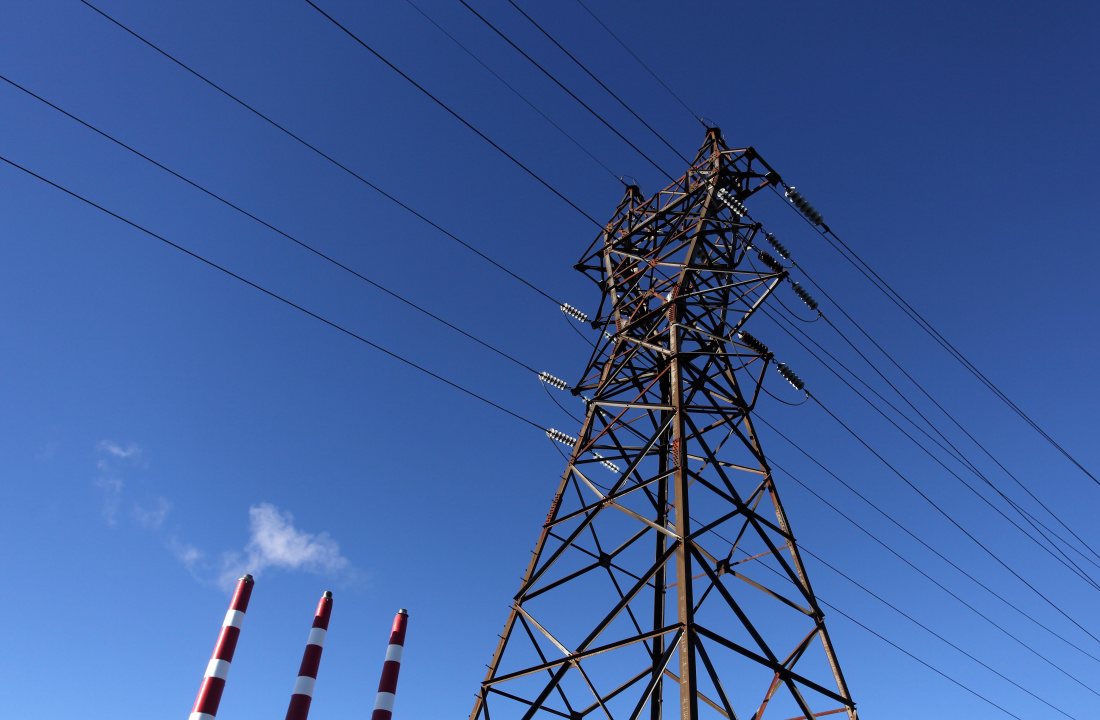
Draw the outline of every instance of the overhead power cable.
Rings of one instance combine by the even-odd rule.
[[[577,0],[578,4],[625,50],[629,54],[693,117],[699,122],[705,125],[702,118],[697,114],[652,70],[639,57],[581,0]]]
[[[803,268],[795,263],[807,278],[881,354],[972,442],[1034,501],[1096,558],[1100,559],[1100,554],[999,460],[969,431],[959,421],[955,416],[938,402],[919,381],[915,378],[884,348]],[[822,316],[825,321],[861,358],[880,377],[911,407],[920,414],[913,404],[859,348],[849,337],[826,316]],[[1071,544],[1064,540],[1062,541],[1095,565],[1092,560]],[[935,429],[935,425],[925,418],[929,425]]]
[[[1051,537],[1056,539],[1074,552],[1094,567],[1100,568],[1098,563],[1029,512],[999,488],[966,457],[961,450],[957,447],[930,421],[876,368],[872,367],[899,395],[936,433],[958,455],[957,459],[973,474],[980,479],[987,485],[1027,522],[1033,529],[1055,549],[1064,560],[1058,559],[1063,564],[1069,563],[1082,578],[1087,580],[1095,587],[1100,588],[1087,572],[1074,561]],[[986,451],[986,454],[1040,506],[1088,550],[1092,551],[1091,546],[1086,542],[1056,514],[1048,507],[994,457]],[[901,415],[905,417],[904,413],[896,408],[848,368],[832,357],[842,367]],[[946,451],[942,444],[929,436],[927,432],[919,428],[932,441]],[[1009,520],[1015,526],[1030,536],[1015,521]],[[828,354],[822,347],[810,338],[806,336],[812,343]],[[860,350],[852,344],[855,351],[867,360]],[[822,316],[830,326],[836,328],[826,316]],[[951,472],[951,474],[962,482],[961,478]],[[1004,515],[1001,511],[997,510],[998,514]],[[1047,553],[1052,551],[1044,547]],[[845,337],[846,341],[851,345],[850,341]],[[969,488],[974,491],[968,484],[964,483]],[[911,419],[912,424],[917,427]],[[981,448],[986,449],[979,444]]]
[[[1100,554],[1047,505],[979,441],[949,412],[944,408],[880,346],[838,305],[837,308],[895,365],[952,423],[1031,498],[1040,507],[1045,511],[1075,539],[1096,558],[1100,558]],[[874,364],[827,316],[822,316],[826,323],[908,404],[917,410],[908,399]],[[1048,531],[1096,567],[1096,561],[1084,554],[1081,550],[1048,529]],[[921,415],[922,419],[935,429],[934,425]],[[826,294],[830,301],[836,304],[834,300]],[[936,433],[944,437],[937,428]]]
[[[827,467],[797,443],[757,413],[754,419],[771,430],[814,464],[900,530],[982,589],[1027,620],[1057,639],[1089,658],[1100,663],[1100,657],[1091,653],[1041,622],[1030,613],[1017,606],[940,552],[894,517],[874,503],[836,473]]]
[[[824,601],[819,601],[823,605],[867,631],[924,666],[962,689],[1017,720],[1023,719],[961,682],[905,649],[838,608],[834,605]]]
[[[1020,408],[916,310],[888,283],[884,280],[850,247],[833,231],[825,224],[816,225],[799,213],[828,243],[869,281],[950,355],[1061,454],[1098,485],[1100,480],[1088,470],[1071,454],[1066,450],[1025,412]],[[778,188],[771,188],[778,196]]]
[[[961,682],[905,649],[898,645],[841,610],[834,605],[818,597],[816,597],[819,604],[826,607],[849,620],[893,647],[959,687],[1012,717],[1018,720],[1023,720],[1023,719]],[[761,562],[760,557],[752,558],[759,566],[764,568],[776,575],[787,582],[792,582],[789,576],[765,563]],[[984,666],[984,663],[978,662]]]
[[[934,578],[869,530],[862,524],[857,522],[841,509],[826,499],[809,485],[795,476],[788,470],[771,460],[771,466],[780,471],[856,528],[934,585],[993,627],[1022,647],[1088,691],[1100,698],[1100,693],[1029,645],[1004,627],[993,620]],[[800,549],[805,549],[804,545],[799,543]]]
[[[961,450],[944,435],[939,429],[879,367],[826,315],[819,311],[818,316],[826,322],[844,341],[951,449],[947,449],[894,406],[856,374],[841,363],[843,368],[935,443],[950,454],[954,453],[959,461],[996,492],[1072,564],[1077,566],[1047,534],[1054,537],[1094,566],[1100,567],[1095,560],[1033,516],[993,484]],[[979,441],[945,408],[884,348],[801,265],[792,261],[821,294],[832,303],[849,322],[881,353],[942,413],[1040,507],[1096,558],[1100,559],[1100,554],[1049,507]],[[824,352],[829,353],[805,333],[800,331],[804,337]]]
[[[410,5],[456,45],[465,52],[495,78],[583,152],[615,179],[625,185],[625,182],[583,145],[554,121],[496,72],[477,55],[469,49],[443,27],[426,12],[411,0],[405,0]]]
[[[525,285],[558,306],[562,303],[515,272],[506,267],[381,188],[294,133],[179,60],[86,0],[79,0],[85,5],[121,29],[203,82],[310,150],[373,190],[489,263]]]
[[[1018,683],[992,667],[903,611],[808,549],[802,547],[801,550],[881,603],[979,665],[1023,692],[1071,720],[1076,720],[1075,716],[1071,715]]]
[[[1040,548],[1093,588],[1100,591],[1100,585],[1083,569],[1050,540],[1014,502],[975,468],[964,460],[963,465],[967,467],[1014,509],[1045,539],[1053,546],[1054,550],[1047,547],[967,482],[892,418],[849,382],[771,314],[762,307],[762,312],[832,373],[836,378],[877,412],[890,424],[978,498]],[[792,323],[791,327],[800,333],[833,361],[862,383],[889,407],[912,424],[935,444],[950,454],[948,450],[876,391],[864,382],[843,364],[800,329]]]
[[[0,74],[0,79],[63,114],[110,141],[154,165],[205,194],[289,240],[306,250],[403,303],[525,369],[538,375],[537,370],[506,352],[484,341],[375,281],[244,209],[173,170],[105,132],[97,128],[6,77]]]
[[[846,385],[952,475],[1002,516],[1049,553],[1058,552],[1056,559],[1095,588],[1100,587],[1051,537],[1056,539],[1094,566],[1100,568],[1096,561],[1086,555],[1078,548],[1033,516],[1000,489],[953,443],[939,429],[867,356],[862,350],[821,311],[817,310],[819,319],[823,319],[868,365],[942,441],[937,440],[858,375],[825,349],[805,331],[787,319],[788,328],[781,324],[765,309],[761,310]],[[1048,548],[992,504],[907,432],[846,380],[816,353],[792,333],[792,329],[823,353],[942,450],[953,457],[987,485],[1024,519],[1054,550]],[[1088,550],[1096,555],[1092,547],[1085,541],[980,443],[876,342],[844,309],[841,305],[796,262],[792,261],[826,298],[912,382],[973,442],[1040,506]],[[817,303],[802,289],[800,295],[812,309],[817,309]],[[789,259],[789,253],[771,236],[768,240],[778,248],[783,256]],[[800,290],[798,284],[791,281],[797,295]]]
[[[490,22],[463,0],[458,1],[544,74],[596,118],[671,181],[675,179],[668,172],[628,139],[598,113],[571,91],[552,74],[543,67]],[[312,5],[311,0],[306,1]]]
[[[359,341],[469,396],[495,408],[525,423],[545,432],[546,428],[511,410],[389,350],[378,344],[272,291],[267,289],[220,265],[74,192],[30,170],[1,155],[1,161],[132,227],[213,268]]]
[[[479,130],[472,124],[414,80],[349,29],[319,7],[311,0],[304,1],[374,56],[450,114],[558,197],[602,230],[603,225],[560,192],[532,170]]]
[[[811,393],[809,394],[824,411],[922,498],[969,539],[1057,612],[1068,620],[1096,642],[1100,643],[1100,639],[1068,614],[1041,591],[1014,570],[995,553],[991,550],[919,488],[893,465],[874,449],[857,433],[832,412],[819,398]]]
[[[512,0],[507,1],[547,38],[567,56],[636,119],[641,123],[685,163],[690,165],[691,161],[650,125],[625,102],[552,36],[547,31]]]
[[[937,440],[850,369],[838,360],[804,331],[788,321],[791,327],[828,356],[931,441],[952,456],[996,493],[1032,527],[1053,549],[1048,548],[992,504],[946,465],[857,390],[785,327],[780,324],[780,328],[790,335],[837,377],[946,470],[997,512],[1050,554],[1058,553],[1057,560],[1099,591],[1100,587],[1050,536],[1054,537],[1094,566],[1100,567],[1095,561],[1028,512],[995,485],[914,404],[831,320],[819,310],[818,317],[824,319],[875,372],[944,442]],[[1023,490],[1089,551],[1096,555],[1092,547],[1075,532],[984,447],[878,344],[816,281],[815,286],[912,382]],[[801,289],[801,296],[815,310],[818,304]],[[796,262],[792,262],[813,282],[812,277]],[[800,293],[800,286],[792,281],[796,294]],[[783,255],[789,259],[789,254],[782,248]],[[776,321],[765,308],[764,313]]]

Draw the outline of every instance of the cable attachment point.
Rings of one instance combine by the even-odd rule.
[[[550,428],[545,431],[547,437],[554,440],[571,447],[575,446],[577,442],[577,439],[553,428]]]
[[[814,226],[823,225],[823,218],[819,212],[815,209],[795,187],[792,186],[787,188],[786,197]]]
[[[792,287],[796,295],[812,310],[817,310],[818,304],[816,300],[810,296],[808,292],[797,282],[792,282]]]
[[[580,322],[587,322],[588,318],[587,314],[584,313],[578,309],[567,303],[563,303],[560,307],[562,312],[568,316],[572,317]]]
[[[790,260],[790,254],[786,247],[771,233],[765,233],[766,240],[784,260]]]
[[[761,250],[757,252],[759,260],[775,273],[783,273],[786,269],[782,264],[765,251]]]
[[[537,377],[546,384],[561,390],[568,390],[569,388],[565,381],[549,374],[546,372],[540,372]]]
[[[780,374],[797,390],[803,390],[806,384],[784,363],[777,363],[776,367]]]
[[[744,205],[735,198],[725,187],[718,189],[717,194],[720,201],[728,208],[736,214],[740,216],[747,216],[748,212]]]
[[[762,357],[769,360],[773,355],[766,345],[752,335],[745,331],[739,331],[738,336],[742,343],[758,353]]]

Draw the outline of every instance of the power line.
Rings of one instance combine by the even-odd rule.
[[[1099,559],[1100,554],[1052,510],[976,438],[945,408],[884,348],[803,268],[795,263],[807,278],[844,316],[865,337],[941,412],[972,442],[1030,497],[1052,517],[1084,547]],[[850,338],[827,317],[822,315],[826,322],[882,379],[934,429],[934,425],[922,415],[909,400],[855,344]],[[1094,562],[1069,543],[1063,540],[1070,547],[1094,564]]]
[[[1095,641],[1100,643],[1100,639],[1069,615],[1037,588],[1021,576],[1006,563],[996,554],[987,547],[934,501],[876,451],[857,433],[848,426],[815,396],[811,393],[810,395],[823,410],[870,452],[877,458],[960,531],[970,539],[980,548],[1060,614]]]
[[[897,613],[976,663],[1040,702],[1063,715],[1072,719],[1074,717],[1011,679],[960,647],[903,611],[806,548],[802,547],[801,550],[825,566]]]
[[[952,455],[986,484],[1014,509],[1053,547],[1053,551],[1029,533],[962,478],[915,438],[836,371],[765,308],[760,308],[764,314],[822,364],[845,385],[862,399],[907,438],[980,499],[1042,549],[1095,589],[1100,590],[1100,586],[1056,544],[1045,535],[1025,512],[976,468],[942,433],[909,402],[910,407],[943,438],[957,455]],[[861,383],[887,405],[948,454],[953,454],[948,449],[886,399],[872,387],[814,340],[803,330],[787,320],[791,327]],[[901,392],[886,380],[896,392]],[[826,317],[819,310],[818,317]],[[1066,541],[1054,534],[1059,540]],[[1061,556],[1055,555],[1056,550]],[[1043,528],[1049,531],[1044,524]]]
[[[441,32],[478,63],[495,78],[543,118],[551,125],[587,155],[609,174],[619,182],[623,182],[622,177],[616,176],[613,171],[571,135],[549,117],[525,96],[503,78],[443,27],[433,18],[411,0],[405,1],[416,10]]]
[[[603,225],[569,199],[528,167],[479,130],[455,111],[440,100],[383,56],[349,29],[319,7],[310,0],[304,1],[360,45],[454,117],[558,197],[602,230]]]
[[[972,442],[1031,498],[1088,551],[1099,559],[1100,554],[1051,509],[979,441],[947,410],[886,350],[812,277],[808,271],[797,263],[793,262],[822,295],[832,303],[844,316],[877,349],[941,412]],[[1094,566],[1100,567],[1094,560],[1028,513],[995,486],[914,404],[867,356],[829,317],[819,311],[819,315],[902,400],[957,454],[957,459],[995,491],[1033,527],[1039,525],[1044,529],[1035,528],[1040,535],[1044,535],[1043,530],[1052,535]],[[840,363],[847,371],[903,417],[907,417],[849,369]],[[943,449],[947,450],[910,419],[905,418]],[[1052,541],[1046,538],[1064,557],[1065,552]],[[808,340],[828,354],[820,345],[802,333]],[[1067,560],[1075,565],[1066,555]]]
[[[985,386],[1050,444],[1099,486],[1100,480],[1090,472],[1036,423],[1030,416],[1021,409],[1002,391],[941,334],[892,287],[884,280],[827,225],[817,226],[803,217],[829,244],[917,325]],[[778,196],[778,191],[773,185],[772,189]],[[838,247],[836,243],[843,247],[847,254]]]
[[[903,374],[920,389],[922,393],[970,439],[988,457],[1032,499],[1079,542],[1096,557],[1100,558],[1099,554],[1020,480],[1016,475],[1009,470],[950,413],[945,409],[914,379],[884,350],[872,340],[872,341]],[[825,316],[823,316],[827,324],[842,337],[849,346],[912,407],[916,409],[904,394],[889,381],[883,374],[850,339]],[[1092,564],[1097,565],[1094,561],[1070,543],[1048,529],[1048,531]],[[865,331],[838,306],[842,313],[866,335]],[[921,415],[929,425],[935,429],[934,425]],[[825,294],[834,305],[835,300]]]
[[[702,118],[697,114],[652,70],[584,3],[583,0],[576,0],[586,12],[618,42],[620,46],[636,60],[670,95],[677,100],[680,104],[691,116],[704,125]]]
[[[244,209],[173,170],[105,132],[95,127],[35,93],[0,74],[0,79],[45,104],[123,148],[179,179],[198,190],[289,240],[308,251],[394,298],[525,369],[537,375],[538,371],[506,352],[484,341],[375,281]]]
[[[1026,619],[1056,638],[1094,661],[1100,663],[1100,657],[1094,655],[1036,619],[1030,614],[1021,609],[948,558],[891,515],[870,500],[790,438],[767,421],[757,413],[755,419],[770,429],[800,453],[870,507],[910,537],[978,586]]]
[[[326,160],[368,187],[475,254],[560,307],[561,302],[536,286],[532,283],[493,259],[373,183],[253,107],[179,60],[86,0],[79,0],[85,5],[121,29],[228,98]]]
[[[887,643],[896,649],[913,659],[925,666],[927,668],[935,672],[956,685],[989,704],[1014,718],[1017,718],[1017,720],[1024,720],[1016,715],[999,705],[998,705],[988,698],[982,695],[968,686],[953,678],[947,674],[903,648],[867,626],[846,613],[842,611],[834,605],[820,598],[816,598],[819,603],[824,606],[844,617],[856,624],[877,637],[881,640]],[[774,568],[762,562],[761,562],[759,558],[751,558],[760,566],[768,570],[774,574],[785,580],[790,581],[790,578]],[[981,664],[1002,677],[1007,680],[1004,676],[997,673],[983,663],[968,655],[970,657],[980,664]],[[806,552],[820,561],[827,565],[827,563],[825,563],[808,551]],[[843,574],[836,571],[839,574],[843,575]],[[1016,682],[1011,684],[1016,685]],[[956,647],[953,644],[952,647]],[[1010,679],[1009,682],[1013,682]],[[923,625],[920,627],[924,627]],[[1030,692],[1027,694],[1031,694]],[[889,605],[888,603],[885,604]],[[939,637],[938,635],[935,636]]]
[[[1015,642],[1090,692],[1100,697],[1100,693],[1036,650],[953,592],[877,536],[872,533],[842,510],[830,502],[808,485],[795,476],[790,471],[771,461],[772,467],[780,470],[792,480],[852,525],[948,595]],[[805,551],[805,545],[800,543],[799,547]]]
[[[777,321],[767,310],[762,308],[762,312],[824,366],[839,380],[941,467],[1026,537],[1064,566],[1095,589],[1100,590],[1100,585],[1048,538],[1043,537],[1064,557],[1056,556],[1053,551],[1029,533],[960,476],[881,409],[843,377],[789,330]],[[895,407],[826,350],[798,328],[792,324],[803,336],[842,368],[858,380],[892,409],[904,418],[909,419]],[[991,488],[1027,521],[1031,522],[1018,506],[975,468],[964,461],[963,464]],[[910,420],[913,425],[943,450],[947,450],[925,431]],[[1035,529],[1042,536],[1042,531]]]
[[[536,428],[545,432],[546,428],[450,380],[427,369],[308,309],[231,271],[180,245],[26,168],[1,155],[0,160],[92,207],[97,209],[197,260],[345,334],[433,378]]]
[[[544,68],[496,27],[463,0],[458,1],[543,73],[596,118],[671,181],[675,179],[667,171],[653,160],[643,151],[628,139],[605,119],[571,91],[552,74]],[[306,1],[312,5],[311,0]]]
[[[834,605],[823,601],[819,602],[888,644],[962,689],[1017,720],[1023,719],[981,694],[903,648],[841,610]]]
[[[566,49],[538,23],[512,0],[507,1],[547,38],[598,84],[635,118],[641,123],[684,162],[690,165],[691,161],[672,145],[657,131],[653,128],[625,102],[597,77],[582,63]]]

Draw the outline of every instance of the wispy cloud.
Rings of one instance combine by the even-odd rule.
[[[113,466],[121,461],[126,461],[132,463],[140,463],[142,455],[142,448],[133,442],[124,446],[109,440],[103,440],[96,444],[97,453],[101,456],[96,466],[105,471],[110,470]]]
[[[118,513],[121,502],[121,495],[123,486],[123,482],[117,478],[107,477],[99,477],[95,482],[95,486],[102,491],[102,505],[101,509],[107,524],[113,526],[117,524]]]
[[[134,517],[142,527],[149,529],[158,530],[163,526],[166,518],[172,507],[170,502],[166,499],[162,497],[158,497],[154,506],[150,508],[135,503],[133,509]]]
[[[178,561],[182,564],[190,571],[194,571],[198,563],[204,559],[204,553],[194,546],[189,544],[180,542],[175,536],[171,536],[166,543],[166,547],[171,551]]]
[[[358,581],[362,578],[341,553],[339,545],[327,532],[312,533],[295,528],[293,516],[270,503],[260,503],[249,508],[249,539],[243,550],[208,555],[200,548],[180,540],[180,530],[168,521],[173,505],[167,498],[155,495],[140,503],[128,499],[131,521],[151,532],[189,573],[201,582],[214,582],[230,590],[243,573],[258,575],[266,570],[277,569],[327,575],[340,574],[343,581]],[[146,469],[142,448],[133,442],[125,445],[109,440],[103,440],[96,444],[98,475],[94,483],[101,493],[103,517],[110,526],[118,524],[124,496],[125,474]]]
[[[220,578],[220,585],[230,588],[243,573],[248,572],[256,575],[268,568],[298,570],[321,574],[331,574],[348,569],[351,563],[341,554],[338,543],[326,533],[311,534],[294,528],[292,515],[288,512],[280,512],[277,507],[269,503],[263,503],[250,508],[250,540],[243,553],[235,552],[224,555],[224,568]]]
[[[131,443],[125,447],[109,440],[102,440],[97,445],[97,450],[121,459],[136,458],[140,458],[142,450],[137,444]]]
[[[138,445],[131,443],[124,447],[110,440],[103,440],[96,444],[98,476],[93,484],[101,490],[102,512],[107,524],[113,526],[117,524],[124,482],[118,477],[121,463],[140,463],[142,451]]]

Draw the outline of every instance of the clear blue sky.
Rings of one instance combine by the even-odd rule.
[[[466,716],[564,464],[541,432],[430,378],[3,163],[0,169],[0,525],[2,551],[0,717],[45,719],[183,717],[190,709],[228,601],[225,579],[250,567],[258,579],[219,717],[242,720],[283,714],[318,597],[330,588],[336,599],[311,717],[368,716],[392,616],[402,606],[412,615],[395,711],[401,719]],[[820,210],[831,227],[998,386],[1094,474],[1100,474],[1096,242],[1100,9],[1094,3],[666,3],[587,3],[694,111],[721,126],[731,147],[752,145]],[[0,74],[537,369],[574,381],[587,361],[586,346],[553,305],[211,88],[77,0],[21,0],[0,4]],[[592,312],[597,290],[571,268],[596,234],[593,225],[299,0],[166,3],[95,0],[97,7],[549,294]],[[576,431],[530,373],[430,320],[1,81],[0,155],[540,424]],[[632,175],[648,196],[668,180],[453,0],[416,2],[612,170],[604,171],[402,0],[317,3],[601,223],[623,193],[614,175]],[[765,399],[760,414],[947,557],[1082,650],[1075,650],[985,593],[865,505],[770,431],[762,438],[773,459],[946,586],[1100,693],[1100,643],[995,564],[812,403],[793,408]],[[1100,549],[1100,489],[963,371],[775,197],[757,197],[749,209],[789,246],[797,261],[1001,461],[1091,546]],[[776,478],[797,537],[812,552],[1006,676],[1076,718],[1094,717],[1099,697],[975,617],[780,472]],[[761,325],[761,335],[829,408],[1091,634],[1100,637],[1096,589],[1054,562],[901,436],[780,330]],[[833,612],[826,615],[839,658],[863,718],[1008,717]],[[702,127],[574,2],[524,3],[524,8],[686,156],[703,141]],[[821,598],[1022,718],[1064,717],[935,639],[810,557],[809,573]],[[474,6],[674,176],[685,165],[502,0],[476,0]],[[935,422],[1007,494],[1049,525],[1051,519],[941,415]],[[880,390],[885,388],[823,321],[803,328]],[[835,306],[821,298],[823,311],[854,338]]]

